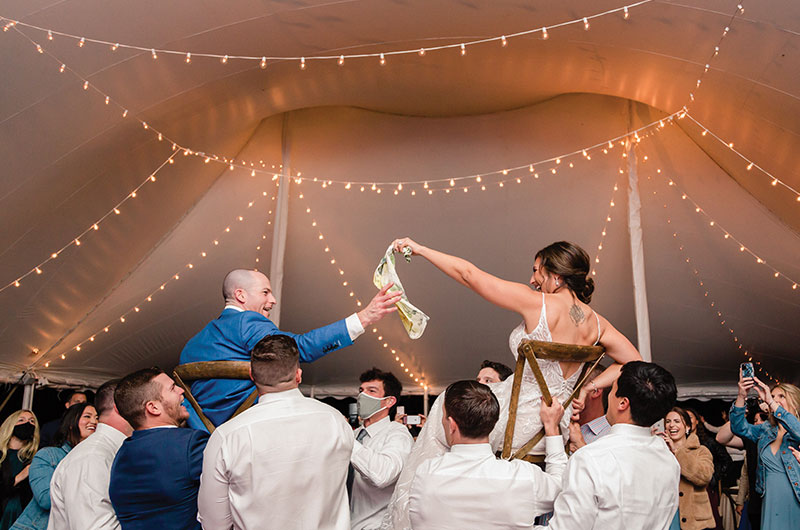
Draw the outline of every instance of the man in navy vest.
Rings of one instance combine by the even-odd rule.
[[[281,334],[293,337],[298,345],[301,362],[311,362],[333,351],[352,344],[357,337],[364,333],[364,328],[377,322],[385,315],[396,310],[395,303],[401,298],[401,293],[386,293],[392,284],[388,285],[377,294],[363,310],[337,322],[299,335],[282,331],[268,318],[269,312],[276,303],[269,280],[264,274],[253,270],[236,269],[228,273],[223,282],[223,295],[226,305],[221,315],[210,323],[186,344],[180,356],[180,364],[204,361],[249,361],[252,348],[262,339],[272,334]],[[251,380],[208,379],[193,381],[191,391],[207,418],[216,426],[228,420],[256,388]],[[191,407],[187,407],[190,415],[188,423],[192,428],[205,430],[204,425]]]
[[[183,404],[183,390],[164,372],[155,367],[137,371],[123,378],[118,384],[114,394],[114,401],[120,414],[134,429],[133,435],[123,442],[115,457],[110,473],[109,494],[112,505],[123,530],[200,530],[201,526],[197,519],[197,499],[203,460],[203,454],[208,438],[207,432],[177,427],[189,415]]]

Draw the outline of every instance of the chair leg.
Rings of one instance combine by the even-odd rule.
[[[525,361],[525,355],[518,355],[515,370],[511,395],[509,405],[509,412],[505,432],[503,448],[501,457],[507,460],[511,453],[513,438],[515,427],[519,397],[524,369]]]
[[[201,408],[191,393],[190,389],[183,381],[176,371],[172,373],[176,383],[184,390],[185,396],[205,426],[209,433],[214,433],[215,427],[213,424],[204,414]]]

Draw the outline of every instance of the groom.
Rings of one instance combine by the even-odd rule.
[[[264,274],[254,270],[236,269],[227,274],[223,283],[223,295],[226,305],[221,315],[210,323],[186,344],[180,356],[180,364],[204,361],[250,360],[250,351],[261,339],[274,334],[293,336],[299,348],[301,362],[311,362],[333,351],[352,344],[357,337],[364,333],[364,328],[377,322],[387,314],[396,310],[395,304],[400,298],[402,293],[386,294],[391,285],[384,287],[369,303],[364,309],[332,324],[298,335],[279,330],[267,316],[277,302],[272,293],[270,281]],[[193,381],[191,391],[207,418],[216,426],[228,420],[255,388],[251,380],[208,379]],[[206,430],[193,408],[187,407],[190,413],[189,426],[196,429]]]

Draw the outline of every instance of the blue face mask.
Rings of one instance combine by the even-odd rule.
[[[388,407],[382,407],[381,403],[384,398],[380,398],[369,395],[363,392],[360,392],[357,398],[358,414],[361,417],[362,421],[367,419],[379,412],[386,409]]]

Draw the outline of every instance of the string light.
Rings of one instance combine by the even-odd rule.
[[[416,368],[411,372],[404,361],[401,361],[400,353],[394,348],[392,348],[382,335],[378,334],[378,328],[372,327],[372,334],[383,349],[387,350],[391,359],[398,363],[403,372],[410,375],[411,380],[422,388],[425,388],[427,384],[425,377],[422,371]],[[354,298],[357,306],[362,307],[362,302],[353,289],[350,281],[346,279],[346,275],[344,270],[341,265],[335,257],[329,243],[322,242],[323,250],[329,262],[337,272],[341,281],[341,285],[347,294],[348,298]],[[325,241],[324,237],[318,226],[316,219],[311,217],[311,226],[318,235],[318,240]],[[311,216],[312,212],[311,208],[306,203],[305,212],[307,215]],[[299,199],[304,200],[304,194],[298,194]],[[410,359],[408,364],[411,364]]]
[[[717,221],[712,218],[691,196],[680,188],[674,180],[665,177],[668,187],[672,188],[680,195],[681,199],[690,202],[694,207],[694,211],[707,219],[707,224],[709,228],[714,229],[722,234],[725,240],[730,239],[738,245],[739,251],[748,254],[755,259],[756,263],[767,267],[771,272],[770,274],[775,278],[782,278],[789,282],[793,289],[796,289],[797,281],[768,263],[749,247],[725,228]]]
[[[92,231],[99,231],[100,224],[113,215],[117,215],[121,214],[121,206],[129,200],[136,198],[138,192],[146,183],[155,181],[155,175],[166,166],[176,153],[173,153],[165,160],[143,181],[132,190],[126,194],[124,198],[117,203],[103,215],[88,227],[77,235],[72,237],[70,241],[57,250],[50,253],[48,258],[39,263],[35,266],[0,288],[0,292],[12,286],[19,287],[24,279],[33,273],[42,274],[42,267],[52,260],[57,258],[60,254],[72,246],[79,246],[81,238]]]
[[[198,268],[195,263],[189,262],[182,266],[178,271],[171,274],[167,280],[161,283],[138,302],[134,304],[124,312],[71,348],[78,353],[90,343],[94,342],[101,331],[107,333],[117,325],[124,324],[130,316],[141,312],[144,305],[151,302],[156,294],[165,290],[168,285],[181,279],[181,273]],[[27,368],[32,369],[54,352],[64,339],[66,335],[58,340]],[[231,232],[230,226],[226,226],[220,235],[212,241],[214,246],[218,246],[222,237]],[[238,214],[232,218],[237,221],[244,221],[244,215]],[[203,249],[199,254],[201,258],[206,258],[209,252]],[[245,209],[254,207],[255,201],[250,201]],[[261,195],[265,198],[269,197],[268,191],[263,191]],[[67,358],[65,351],[60,354],[62,361]],[[47,361],[44,367],[49,367],[52,361]],[[274,200],[274,194],[271,199]]]
[[[719,307],[696,265],[694,260],[689,256],[684,244],[682,243],[679,235],[672,223],[671,217],[667,216],[666,222],[672,229],[672,237],[676,244],[679,252],[684,256],[682,260],[691,271],[698,286],[703,293],[703,298],[708,301],[709,306],[722,327],[726,329],[731,339],[745,359],[761,369],[767,378],[772,379],[772,377],[762,365],[760,361],[753,358],[752,354],[743,344],[734,328],[727,321],[727,319]],[[665,212],[669,211],[668,205],[663,202],[663,209]],[[653,191],[653,195],[657,195],[657,191]]]
[[[49,39],[53,35],[78,41],[78,46],[82,47],[87,43],[109,46],[113,52],[120,48],[148,52],[154,51],[164,55],[184,56],[187,64],[191,63],[192,57],[209,58],[220,60],[225,58],[249,61],[298,61],[302,58],[298,56],[254,56],[219,53],[203,53],[126,44],[81,36],[14,20],[0,14],[0,22],[5,22],[4,31],[17,25],[36,31],[47,33]],[[630,10],[649,3],[655,0],[641,0],[627,5],[590,15],[578,17],[562,22],[509,34],[425,48],[425,52],[459,49],[464,56],[466,46],[496,42],[500,42],[502,46],[506,46],[508,40],[541,32],[543,40],[548,38],[547,30],[581,24],[588,30],[590,20],[622,12],[624,18],[628,19]],[[381,58],[381,65],[385,64],[385,56],[419,54],[420,48],[414,48],[391,51],[337,55],[327,55],[307,56],[307,60],[324,60],[339,61],[343,56],[349,59],[366,58]]]
[[[601,232],[600,240],[595,255],[591,272],[592,276],[596,276],[597,272],[597,266],[600,262],[600,255],[604,247],[605,239],[608,232],[608,227],[612,220],[611,212],[615,205],[616,194],[619,188],[616,180],[613,185],[611,196],[609,203],[609,207],[605,217],[603,226]]]
[[[709,71],[711,62],[719,53],[722,41],[728,34],[731,26],[736,17],[742,13],[741,4],[740,4],[731,16],[716,44],[712,52],[695,84],[695,88],[699,88],[705,75]],[[688,111],[689,102],[694,102],[695,98],[694,93],[690,92],[688,96],[689,101],[683,108]]]
[[[699,127],[702,129],[704,136],[709,135],[734,153],[746,163],[747,163],[746,170],[751,171],[754,167],[769,179],[772,186],[780,185],[794,194],[795,201],[800,202],[800,192],[792,186],[771,173],[750,159],[738,150],[733,147],[733,143],[725,140],[713,132],[687,112],[686,116]]]
[[[428,184],[426,189],[428,197],[436,191],[444,191],[447,195],[451,191],[445,188],[449,182],[450,188],[455,187],[456,181],[462,182],[481,177],[496,177],[535,166],[548,164],[553,162],[560,163],[562,158],[567,158],[586,152],[586,159],[592,159],[588,153],[600,150],[605,153],[607,149],[604,144],[613,146],[615,142],[622,141],[632,134],[640,141],[639,132],[644,133],[657,125],[663,125],[664,121],[672,123],[673,118],[686,112],[683,109],[666,117],[643,126],[635,131],[563,154],[534,162],[528,162],[519,166],[486,172],[479,175],[469,175],[402,182],[405,187]],[[185,156],[191,155],[202,158],[206,161],[227,165],[231,171],[236,168],[245,168],[253,174],[265,174],[276,180],[284,175],[280,172],[268,171],[262,160],[258,165],[253,161],[238,160],[186,147],[169,138],[160,131],[137,117],[136,119],[146,129],[152,131],[160,141],[165,140],[172,143],[173,150],[182,151]],[[348,189],[347,185],[359,185],[362,192],[367,184],[370,190],[380,194],[384,188],[396,188],[401,182],[358,182],[346,180],[322,179],[300,176],[299,172],[297,177],[293,177],[299,183],[305,181],[321,181],[323,186],[341,185]],[[103,97],[107,105],[113,102],[127,117],[127,110],[109,96],[85,80],[74,69],[67,67],[70,72]],[[517,175],[496,183],[523,182]],[[60,60],[45,49],[45,54],[62,64]],[[471,184],[461,185],[465,191]],[[534,173],[533,178],[539,178],[538,174]],[[28,37],[18,32],[22,36],[30,41]],[[416,196],[416,191],[412,189],[412,194]],[[550,170],[555,175],[555,169]],[[175,161],[170,159],[171,164]]]

